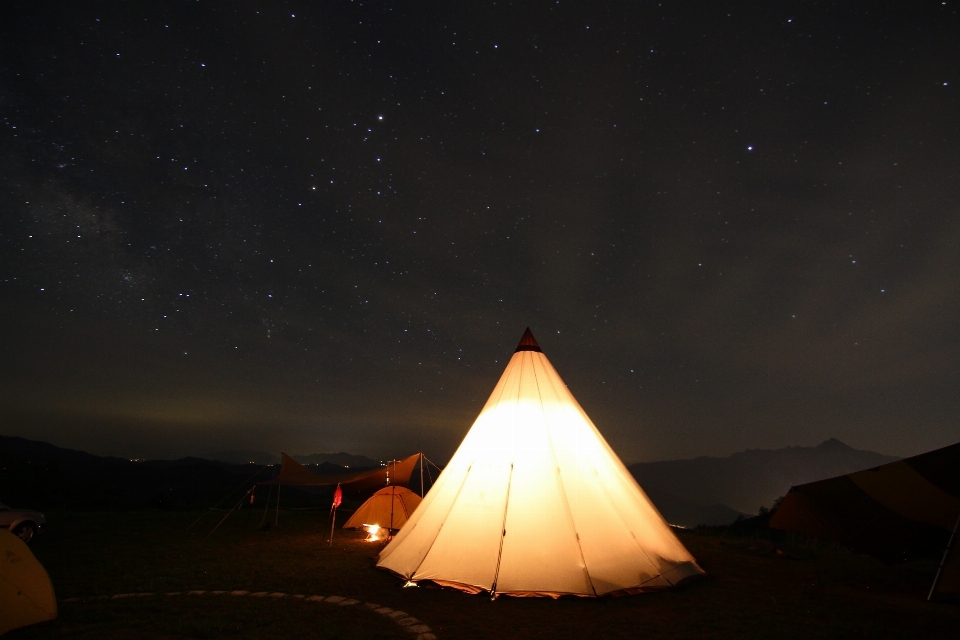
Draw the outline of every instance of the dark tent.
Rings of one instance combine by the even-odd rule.
[[[770,527],[839,542],[854,550],[871,554],[886,562],[908,560],[931,548],[946,549],[944,560],[929,596],[960,596],[960,552],[951,549],[960,519],[960,443],[863,471],[792,487],[771,518]]]

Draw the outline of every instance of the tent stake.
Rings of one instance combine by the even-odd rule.
[[[949,539],[941,561],[927,597],[927,601],[931,601],[936,587],[940,578],[943,568],[946,563],[947,559],[957,532],[958,526],[960,526],[960,514],[959,514]]]

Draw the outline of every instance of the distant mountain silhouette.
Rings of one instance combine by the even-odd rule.
[[[668,521],[685,526],[728,524],[740,514],[756,514],[761,507],[770,507],[794,485],[844,474],[894,461],[900,458],[867,451],[857,450],[835,439],[830,439],[814,447],[790,447],[773,450],[749,450],[726,457],[699,457],[694,459],[631,464],[628,468]]]
[[[225,498],[236,502],[254,482],[275,476],[279,466],[265,467],[254,452],[236,452],[240,459],[258,460],[258,464],[240,464],[196,458],[138,461],[100,456],[16,437],[0,436],[0,501],[15,507],[75,510],[208,507]],[[815,447],[791,447],[775,450],[749,450],[723,458],[709,457],[628,465],[632,473],[669,522],[686,526],[730,523],[742,514],[756,514],[761,506],[768,507],[791,486],[876,466],[899,458],[851,448],[833,438]],[[380,464],[370,458],[343,453],[295,456],[318,474],[336,473]],[[297,490],[284,491],[284,501],[297,499]],[[316,502],[316,498],[304,495],[303,499]]]
[[[243,450],[223,450],[214,452],[200,453],[197,457],[209,460],[234,464],[265,464],[278,463],[280,460],[280,453],[273,454],[261,451]]]
[[[302,464],[316,464],[329,463],[352,469],[375,468],[380,466],[380,462],[371,459],[365,456],[359,455],[355,455],[343,452],[336,453],[316,453],[308,455],[294,455],[293,458]]]
[[[174,460],[153,460],[135,461],[114,457],[104,457],[18,437],[0,436],[0,501],[14,507],[75,510],[208,507],[225,498],[231,507],[256,481],[269,479],[277,474],[279,467],[260,464],[234,464],[191,457]],[[333,474],[347,471],[344,466],[325,461],[310,468],[318,473]],[[285,503],[296,500],[299,492],[322,493],[322,490],[292,489],[285,493]],[[370,459],[348,454],[332,454],[351,461]]]
[[[380,466],[379,462],[365,456],[343,452],[336,453],[317,453],[291,456],[303,465],[316,465],[327,463],[351,469],[375,468]],[[209,460],[237,464],[247,464],[251,463],[262,464],[277,463],[281,460],[279,453],[273,454],[248,450],[226,450],[201,454],[199,457]]]

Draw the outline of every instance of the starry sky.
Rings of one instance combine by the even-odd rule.
[[[626,462],[722,455],[745,449],[813,444],[834,436],[856,447],[905,456],[960,440],[960,21],[957,2],[561,2],[7,2],[0,9],[0,432],[105,454],[163,458],[223,449],[348,452],[384,457],[420,450],[442,462],[456,448],[488,396],[527,325],[589,415]]]

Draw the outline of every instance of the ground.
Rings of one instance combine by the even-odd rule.
[[[681,537],[709,577],[678,590],[616,598],[513,599],[472,596],[448,589],[402,588],[400,579],[373,566],[380,545],[363,542],[363,534],[337,530],[332,548],[328,546],[329,522],[324,511],[280,510],[278,524],[260,531],[261,512],[239,512],[210,534],[223,512],[211,512],[188,530],[199,512],[50,513],[48,530],[31,546],[50,574],[60,605],[58,620],[9,633],[10,640],[69,638],[120,640],[190,638],[413,638],[417,637],[363,603],[380,604],[419,619],[441,640],[493,638],[845,638],[890,637],[955,638],[960,627],[960,606],[928,603],[924,600],[934,566],[929,563],[892,567],[837,548],[800,549],[796,559],[773,552],[757,556],[748,541],[681,531]],[[339,606],[291,596],[335,595],[360,601],[353,606]],[[285,597],[240,597],[208,592],[234,590],[289,594]],[[99,596],[147,592],[156,595],[100,600]]]

